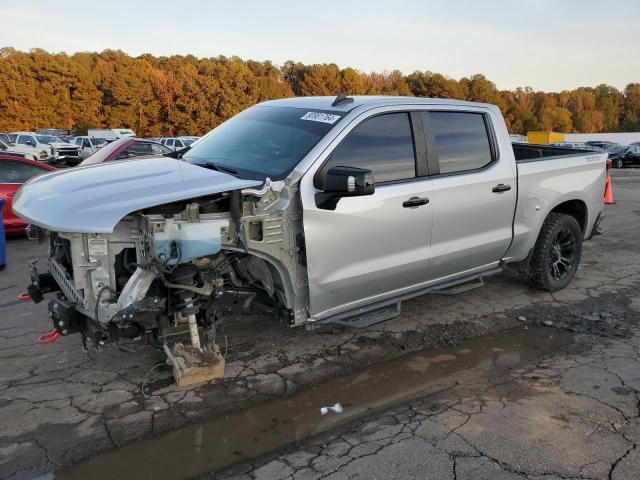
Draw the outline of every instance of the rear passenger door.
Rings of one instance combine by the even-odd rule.
[[[428,202],[431,182],[426,175],[425,145],[419,113],[395,112],[377,115],[361,121],[330,154],[326,161],[317,170],[311,169],[302,181],[303,215],[311,313],[317,318],[325,318],[407,292],[424,282],[428,275],[432,212],[431,206]],[[320,209],[314,201],[314,194],[322,188],[327,170],[335,166],[348,166],[369,169],[374,173],[375,193],[369,196],[340,198],[335,210]],[[420,167],[418,159],[424,160],[424,168]]]
[[[427,148],[436,155],[432,170],[433,189],[432,204],[434,216],[431,246],[430,280],[446,281],[497,266],[510,244],[512,237],[512,224],[517,195],[517,183],[514,160],[506,154],[501,158],[497,139],[489,113],[480,111],[456,111],[436,110],[422,113],[423,124],[427,138]]]

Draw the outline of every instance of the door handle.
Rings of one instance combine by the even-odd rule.
[[[497,193],[503,193],[512,189],[510,185],[500,184],[496,185],[498,186],[493,187],[492,192]]]
[[[425,205],[429,203],[429,199],[425,197],[412,197],[408,200],[404,201],[402,205],[403,205],[404,208],[416,208],[420,206]]]

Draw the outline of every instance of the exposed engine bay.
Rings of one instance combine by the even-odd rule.
[[[49,301],[49,314],[57,331],[62,335],[80,332],[86,341],[97,348],[121,338],[139,339],[158,348],[164,348],[175,337],[190,331],[192,347],[215,342],[215,328],[218,323],[238,312],[262,311],[293,326],[307,321],[307,279],[300,202],[295,182],[267,182],[261,189],[236,190],[158,206],[131,213],[118,223],[112,233],[69,233],[38,230],[39,238],[49,244],[48,272],[44,273],[33,264],[29,292],[34,301],[41,301],[44,293],[58,291],[57,297]]]

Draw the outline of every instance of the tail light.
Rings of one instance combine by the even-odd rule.
[[[610,158],[607,158],[606,165],[606,170],[607,172],[612,168],[613,162]]]

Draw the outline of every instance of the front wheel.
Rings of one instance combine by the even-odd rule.
[[[573,278],[579,266],[582,250],[582,231],[576,219],[569,215],[557,213],[551,213],[544,222],[534,248],[528,278],[528,283],[535,288],[551,292],[564,288]]]

